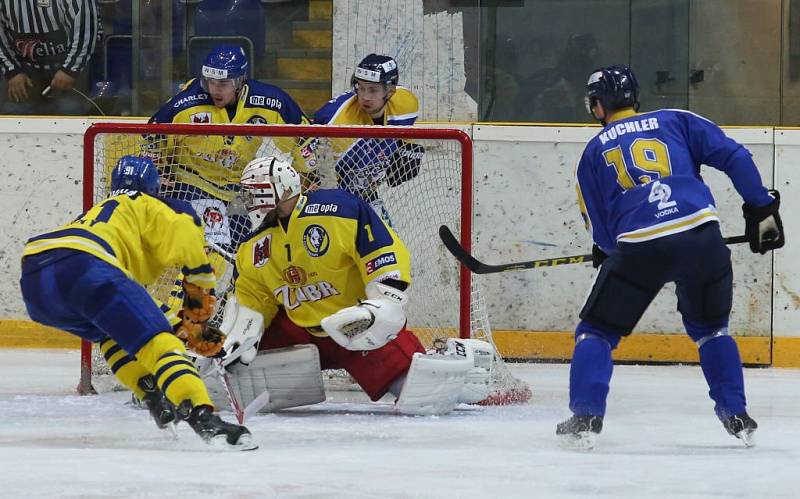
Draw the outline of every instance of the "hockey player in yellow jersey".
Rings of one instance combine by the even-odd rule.
[[[411,282],[411,255],[397,235],[365,201],[341,189],[315,190],[302,195],[300,176],[291,166],[272,157],[256,159],[245,168],[242,181],[243,195],[255,230],[239,248],[236,257],[235,298],[227,301],[222,329],[227,334],[225,364],[230,368],[243,405],[249,405],[263,390],[270,394],[271,409],[314,403],[324,399],[320,369],[345,369],[374,401],[391,391],[397,398],[397,411],[414,414],[440,414],[448,412],[461,402],[477,402],[487,396],[492,347],[487,343],[474,340],[450,340],[446,354],[427,354],[416,336],[407,328],[404,307]],[[291,397],[279,401],[281,389],[285,390],[291,384]],[[212,397],[222,392],[210,386]],[[206,382],[212,386],[215,377],[209,376]],[[302,345],[289,352],[284,347]]]
[[[37,322],[61,329],[101,345],[101,350],[116,377],[147,405],[158,426],[164,428],[175,419],[186,420],[203,439],[211,443],[246,448],[253,448],[248,430],[242,426],[226,423],[213,413],[213,404],[193,364],[185,355],[184,342],[202,356],[219,354],[224,336],[206,324],[216,304],[212,291],[216,282],[204,248],[203,231],[199,220],[188,203],[158,198],[161,177],[152,162],[144,157],[124,156],[112,173],[111,195],[75,220],[53,231],[30,238],[23,252],[21,290],[29,315]],[[142,287],[153,282],[164,269],[173,266],[181,267],[184,277],[185,301],[174,331],[163,307]]]
[[[207,239],[230,250],[250,231],[245,216],[228,216],[227,205],[238,191],[238,183],[245,165],[254,158],[263,140],[253,136],[168,135],[164,136],[150,136],[145,146],[147,153],[163,171],[170,185],[164,191],[165,196],[189,201],[204,221]],[[248,78],[249,64],[243,48],[231,45],[220,45],[212,50],[203,62],[201,76],[187,82],[184,89],[164,104],[151,118],[150,123],[251,124],[309,124],[310,122],[296,102],[280,88]],[[274,139],[275,145],[282,151],[293,158],[302,173],[316,169],[315,141],[288,137]]]
[[[370,53],[357,66],[351,79],[352,90],[345,92],[327,103],[315,113],[314,124],[341,125],[413,125],[418,117],[419,109],[418,99],[410,89],[398,85],[399,75],[397,63],[392,57]],[[370,203],[386,222],[390,222],[390,217],[378,194],[378,188],[384,181],[391,187],[395,187],[417,176],[425,151],[421,145],[397,139],[331,139],[337,157],[336,169],[339,187],[355,194]]]

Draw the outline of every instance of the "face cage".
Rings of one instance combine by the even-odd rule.
[[[270,211],[277,207],[277,199],[274,186],[270,183],[255,183],[242,185],[241,195],[251,221],[254,225],[254,229],[266,215]]]

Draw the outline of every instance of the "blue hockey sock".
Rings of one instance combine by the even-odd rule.
[[[615,348],[619,338],[607,339],[603,333],[598,334],[588,327],[581,323],[576,331],[576,343],[570,369],[570,408],[576,416],[595,415],[604,416],[606,407],[606,400],[609,390],[609,385],[613,370],[613,364],[611,356],[612,344]]]
[[[699,347],[700,363],[709,388],[709,395],[715,403],[715,411],[719,418],[723,420],[730,416],[745,413],[746,401],[744,390],[743,372],[738,348],[733,338],[727,335],[721,335],[710,339]]]

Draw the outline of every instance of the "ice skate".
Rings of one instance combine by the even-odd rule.
[[[225,422],[220,417],[213,413],[213,408],[205,405],[192,408],[189,401],[184,401],[178,409],[179,414],[206,443],[217,448],[231,450],[254,450],[259,447],[252,442],[252,436],[246,427],[239,425]]]
[[[569,419],[557,425],[556,433],[561,439],[562,445],[578,450],[590,450],[594,448],[597,436],[601,432],[603,424],[603,416],[583,415],[585,416],[573,416]]]
[[[144,392],[141,402],[146,406],[159,429],[169,429],[174,433],[174,428],[169,424],[176,420],[175,408],[173,404],[169,402],[156,384],[155,378],[150,374],[139,379],[137,384]]]
[[[729,417],[723,421],[723,425],[729,434],[734,436],[742,441],[746,447],[751,447],[755,446],[754,432],[758,427],[757,423],[745,412],[731,417]]]

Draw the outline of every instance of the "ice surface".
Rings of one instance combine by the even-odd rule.
[[[83,397],[74,394],[78,373],[78,353],[70,351],[0,350],[0,498],[84,498],[137,497],[160,498],[284,498],[499,498],[517,497],[572,498],[604,497],[613,498],[723,498],[800,497],[800,370],[748,369],[745,373],[751,415],[759,422],[756,448],[748,449],[726,433],[714,414],[700,369],[695,366],[617,366],[613,380],[605,426],[595,450],[584,454],[560,448],[554,434],[555,424],[566,418],[568,366],[555,364],[510,365],[514,373],[530,383],[535,393],[530,405],[484,408],[466,406],[447,417],[408,417],[393,415],[389,403],[372,404],[360,393],[333,393],[326,404],[251,418],[248,424],[261,448],[253,452],[217,452],[204,445],[185,423],[178,427],[178,441],[156,428],[146,412],[127,405],[128,393]]]

